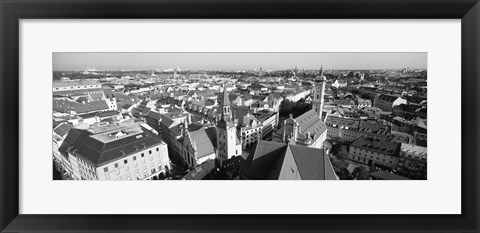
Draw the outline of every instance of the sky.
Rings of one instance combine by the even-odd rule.
[[[97,70],[152,70],[156,69],[163,70],[178,66],[183,70],[250,70],[262,68],[264,70],[277,70],[292,69],[296,67],[299,69],[319,69],[322,65],[325,70],[332,69],[400,69],[407,67],[414,69],[427,69],[427,53],[312,53],[64,53],[53,53],[53,71],[84,70],[91,67]]]

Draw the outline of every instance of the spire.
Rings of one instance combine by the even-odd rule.
[[[228,106],[230,105],[229,101],[228,94],[225,82],[224,81],[223,90],[223,100],[222,105],[224,106]]]
[[[223,99],[221,109],[221,119],[225,121],[225,122],[229,122],[231,119],[230,106],[229,97],[228,99],[228,94],[225,82],[224,84]]]
[[[319,71],[319,75],[322,76],[323,76],[323,65],[322,65],[320,70]]]

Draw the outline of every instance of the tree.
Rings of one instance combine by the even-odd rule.
[[[61,174],[60,171],[57,170],[55,164],[55,162],[52,163],[54,163],[53,166],[53,180],[59,180],[63,179],[61,178]]]
[[[289,100],[286,99],[281,102],[280,107],[280,116],[287,117],[291,114],[293,114],[293,117],[297,117],[302,114],[311,109],[311,105],[306,103],[304,98],[303,100],[303,98],[296,102],[293,102]]]
[[[351,175],[354,180],[370,180],[370,178],[369,174],[368,169],[362,166],[360,167],[356,167],[353,171]]]

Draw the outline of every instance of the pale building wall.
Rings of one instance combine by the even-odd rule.
[[[398,157],[392,156],[374,151],[364,149],[355,147],[350,147],[349,158],[355,161],[357,161],[364,164],[369,164],[369,161],[372,161],[371,165],[380,164],[388,167],[393,168],[397,167],[398,161]]]
[[[165,166],[170,167],[168,155],[167,144],[162,143],[153,147],[147,148],[143,150],[140,150],[136,153],[101,166],[95,169],[99,180],[139,180],[146,179],[165,171]]]

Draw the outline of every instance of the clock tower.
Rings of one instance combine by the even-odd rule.
[[[238,139],[236,133],[236,127],[233,120],[226,86],[224,83],[222,100],[221,107],[221,114],[220,118],[217,122],[216,131],[217,129],[217,158],[224,160],[229,159],[234,156],[241,154],[241,143],[238,143]]]
[[[312,103],[312,108],[315,112],[320,118],[321,120],[322,115],[322,111],[324,103],[324,94],[325,88],[326,78],[323,74],[323,66],[322,66],[319,72],[319,76],[315,78],[315,82],[313,87],[312,96],[313,96]]]

